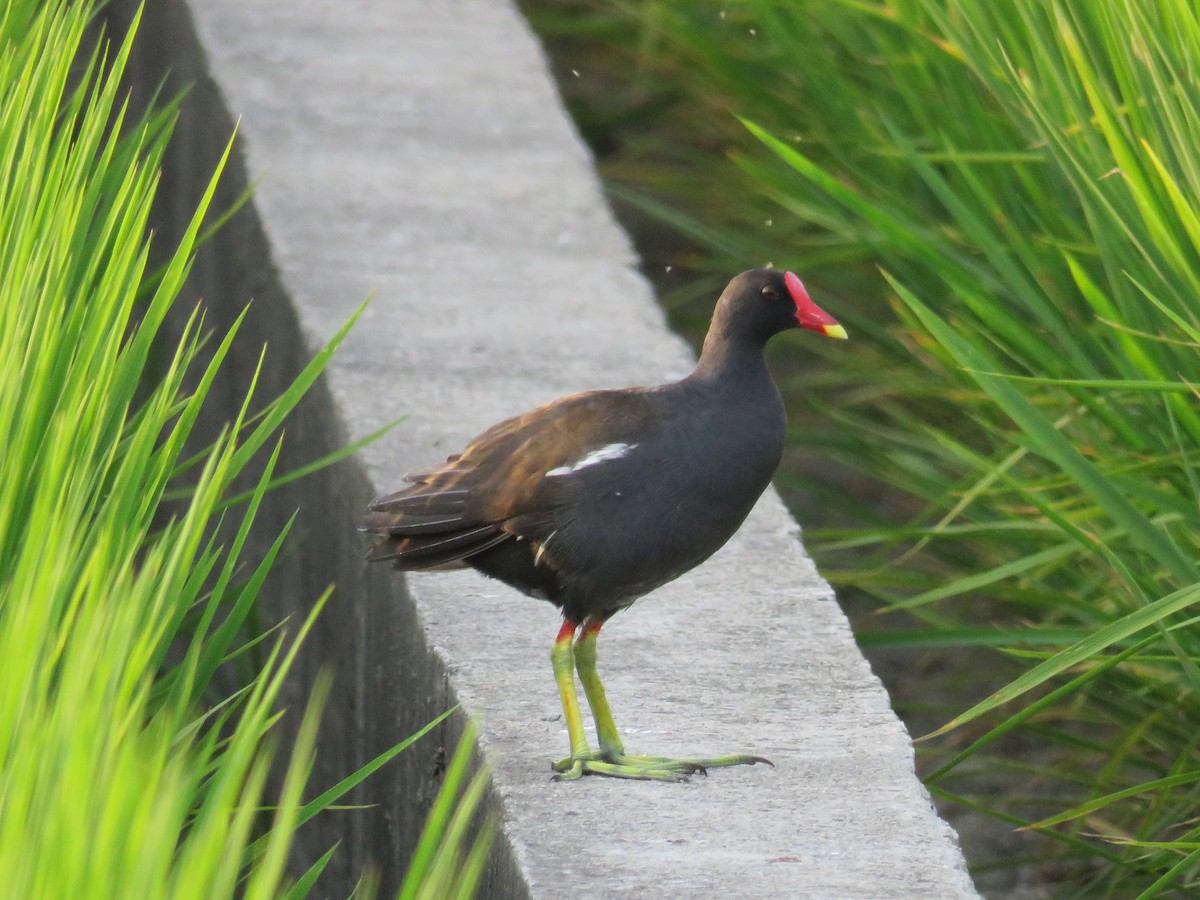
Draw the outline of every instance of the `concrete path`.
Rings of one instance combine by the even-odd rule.
[[[663,381],[689,371],[690,352],[666,327],[629,244],[605,206],[589,157],[560,105],[534,37],[506,0],[347,0],[188,0],[219,105],[241,120],[239,141],[270,259],[227,243],[211,277],[229,293],[233,266],[269,271],[295,310],[295,339],[273,324],[268,339],[303,358],[334,333],[366,295],[375,292],[368,311],[328,371],[326,408],[309,425],[318,444],[339,424],[355,439],[406,413],[410,419],[359,456],[366,473],[308,488],[305,565],[328,553],[330,565],[303,577],[337,579],[339,589],[315,639],[347,688],[332,715],[352,755],[403,735],[412,721],[456,697],[477,717],[505,827],[487,890],[493,897],[975,897],[953,834],[934,812],[914,773],[909,739],[853,641],[844,617],[801,546],[797,527],[771,491],[739,535],[715,559],[612,620],[600,642],[600,667],[630,752],[701,755],[743,751],[769,756],[777,766],[720,770],[680,786],[589,778],[568,785],[549,781],[549,761],[566,753],[566,738],[548,659],[558,620],[554,609],[468,572],[401,578],[363,568],[353,517],[372,492],[397,488],[403,472],[439,461],[493,421],[573,390]],[[395,822],[415,797],[425,803],[431,754],[416,753],[363,790],[361,800],[383,804],[379,819],[354,819],[351,853],[360,861],[382,854],[385,879],[395,878],[411,828]],[[272,291],[243,274],[260,300]]]

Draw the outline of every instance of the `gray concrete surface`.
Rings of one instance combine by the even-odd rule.
[[[679,786],[591,778],[566,785],[549,781],[549,761],[566,753],[566,737],[548,659],[558,620],[554,609],[469,572],[401,578],[363,565],[353,517],[374,492],[396,487],[404,471],[439,461],[485,425],[566,392],[675,378],[690,369],[689,351],[666,328],[628,243],[603,201],[590,160],[557,99],[535,39],[506,0],[320,2],[301,0],[164,0],[152,6],[138,63],[142,85],[155,85],[165,66],[194,86],[169,167],[172,179],[160,221],[166,234],[179,225],[234,116],[241,119],[238,154],[223,199],[248,177],[260,180],[254,202],[207,249],[192,280],[221,323],[255,297],[241,360],[227,387],[233,397],[263,337],[269,342],[267,393],[279,385],[373,292],[372,305],[287,433],[287,460],[297,464],[408,413],[408,421],[347,464],[276,495],[266,525],[277,525],[300,505],[297,543],[273,586],[276,614],[301,610],[332,580],[338,588],[303,660],[294,694],[323,665],[337,672],[315,786],[334,780],[456,699],[481,722],[480,751],[494,770],[492,802],[503,813],[505,835],[491,858],[486,894],[507,897],[974,897],[952,830],[936,816],[914,773],[910,741],[853,641],[844,617],[801,546],[797,527],[771,491],[736,538],[715,559],[612,620],[600,642],[600,667],[630,752],[767,755],[777,766],[721,770]],[[353,799],[375,808],[327,818],[298,845],[297,866],[343,836],[325,893],[343,895],[364,865],[374,862],[393,886],[434,789],[439,758],[461,728],[461,716],[363,787]]]

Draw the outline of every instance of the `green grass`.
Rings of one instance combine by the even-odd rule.
[[[1151,896],[1197,889],[1200,695],[1200,641],[1193,612],[1200,587],[1200,420],[1195,359],[1200,343],[1200,119],[1195,100],[1200,58],[1200,19],[1191,3],[881,0],[786,4],[751,0],[739,3],[623,3],[544,12],[540,23],[577,41],[607,39],[621,91],[595,91],[584,131],[607,136],[616,197],[677,228],[691,242],[673,260],[706,295],[731,272],[770,260],[802,272],[821,304],[847,323],[850,347],[794,342],[779,356],[796,435],[808,448],[783,485],[801,508],[807,542],[841,592],[869,596],[878,610],[906,622],[864,642],[917,656],[933,645],[965,648],[968,708],[940,708],[945,726],[920,745],[927,781],[938,795],[1042,834],[1038,862],[1019,861],[1063,895]],[[891,498],[884,509],[844,498],[844,488]],[[979,776],[1006,771],[1004,791],[984,794]]]
[[[174,352],[148,376],[161,326],[179,299],[213,195],[219,168],[164,268],[151,272],[147,223],[176,109],[174,102],[139,118],[127,111],[120,81],[137,26],[116,43],[85,44],[92,3],[24,0],[0,9],[0,433],[0,660],[0,868],[5,894],[16,897],[194,897],[302,895],[329,855],[290,888],[285,870],[293,831],[401,750],[406,742],[313,800],[304,800],[326,681],[317,682],[307,710],[280,711],[277,700],[297,648],[327,597],[314,597],[311,616],[249,639],[245,626],[265,577],[288,536],[286,527],[263,560],[250,566],[241,553],[275,471],[280,426],[354,322],[350,322],[282,394],[250,416],[254,378],[224,431],[197,456],[190,441],[208,389],[238,334],[208,335],[201,309],[193,310]],[[250,641],[263,660],[236,694],[217,696],[211,680],[220,667],[246,656]],[[476,867],[488,844],[450,843],[440,852]],[[283,714],[302,719],[293,746],[277,747],[276,724]],[[257,488],[239,496],[234,482],[258,456]],[[287,772],[277,796],[266,796],[269,769],[278,756]]]

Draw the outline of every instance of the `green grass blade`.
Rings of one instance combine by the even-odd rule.
[[[1171,616],[1200,601],[1200,583],[1172,593],[1112,622],[1076,644],[1035,667],[1016,680],[969,709],[929,735],[933,737],[945,733],[1027,693],[1055,676],[1091,659],[1110,647],[1162,622]]]

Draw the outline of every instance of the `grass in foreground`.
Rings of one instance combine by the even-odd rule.
[[[236,327],[205,351],[203,312],[193,311],[173,356],[152,385],[144,379],[153,343],[187,276],[219,170],[164,270],[149,274],[147,220],[175,115],[174,103],[138,119],[125,108],[120,82],[136,27],[119,43],[84,47],[91,2],[11,2],[0,13],[0,373],[0,660],[0,866],[6,895],[25,897],[274,897],[288,890],[285,867],[293,831],[401,749],[394,750],[311,802],[303,801],[325,685],[317,684],[293,747],[281,793],[264,812],[267,773],[274,759],[278,693],[297,648],[326,598],[319,598],[310,617],[260,637],[264,663],[238,693],[214,702],[209,687],[216,670],[248,649],[242,628],[287,530],[258,565],[247,569],[240,553],[274,471],[280,424],[316,377],[352,322],[319,354],[287,391],[250,417],[253,382],[225,431],[197,457],[184,454],[207,391],[236,337]],[[270,457],[254,490],[237,507],[227,506],[237,477],[260,450]],[[183,490],[189,499],[174,517],[164,518],[164,499]],[[300,896],[329,857],[325,856],[290,892]],[[222,519],[232,537],[222,546],[213,535]],[[486,843],[476,843],[469,865],[486,853]]]

